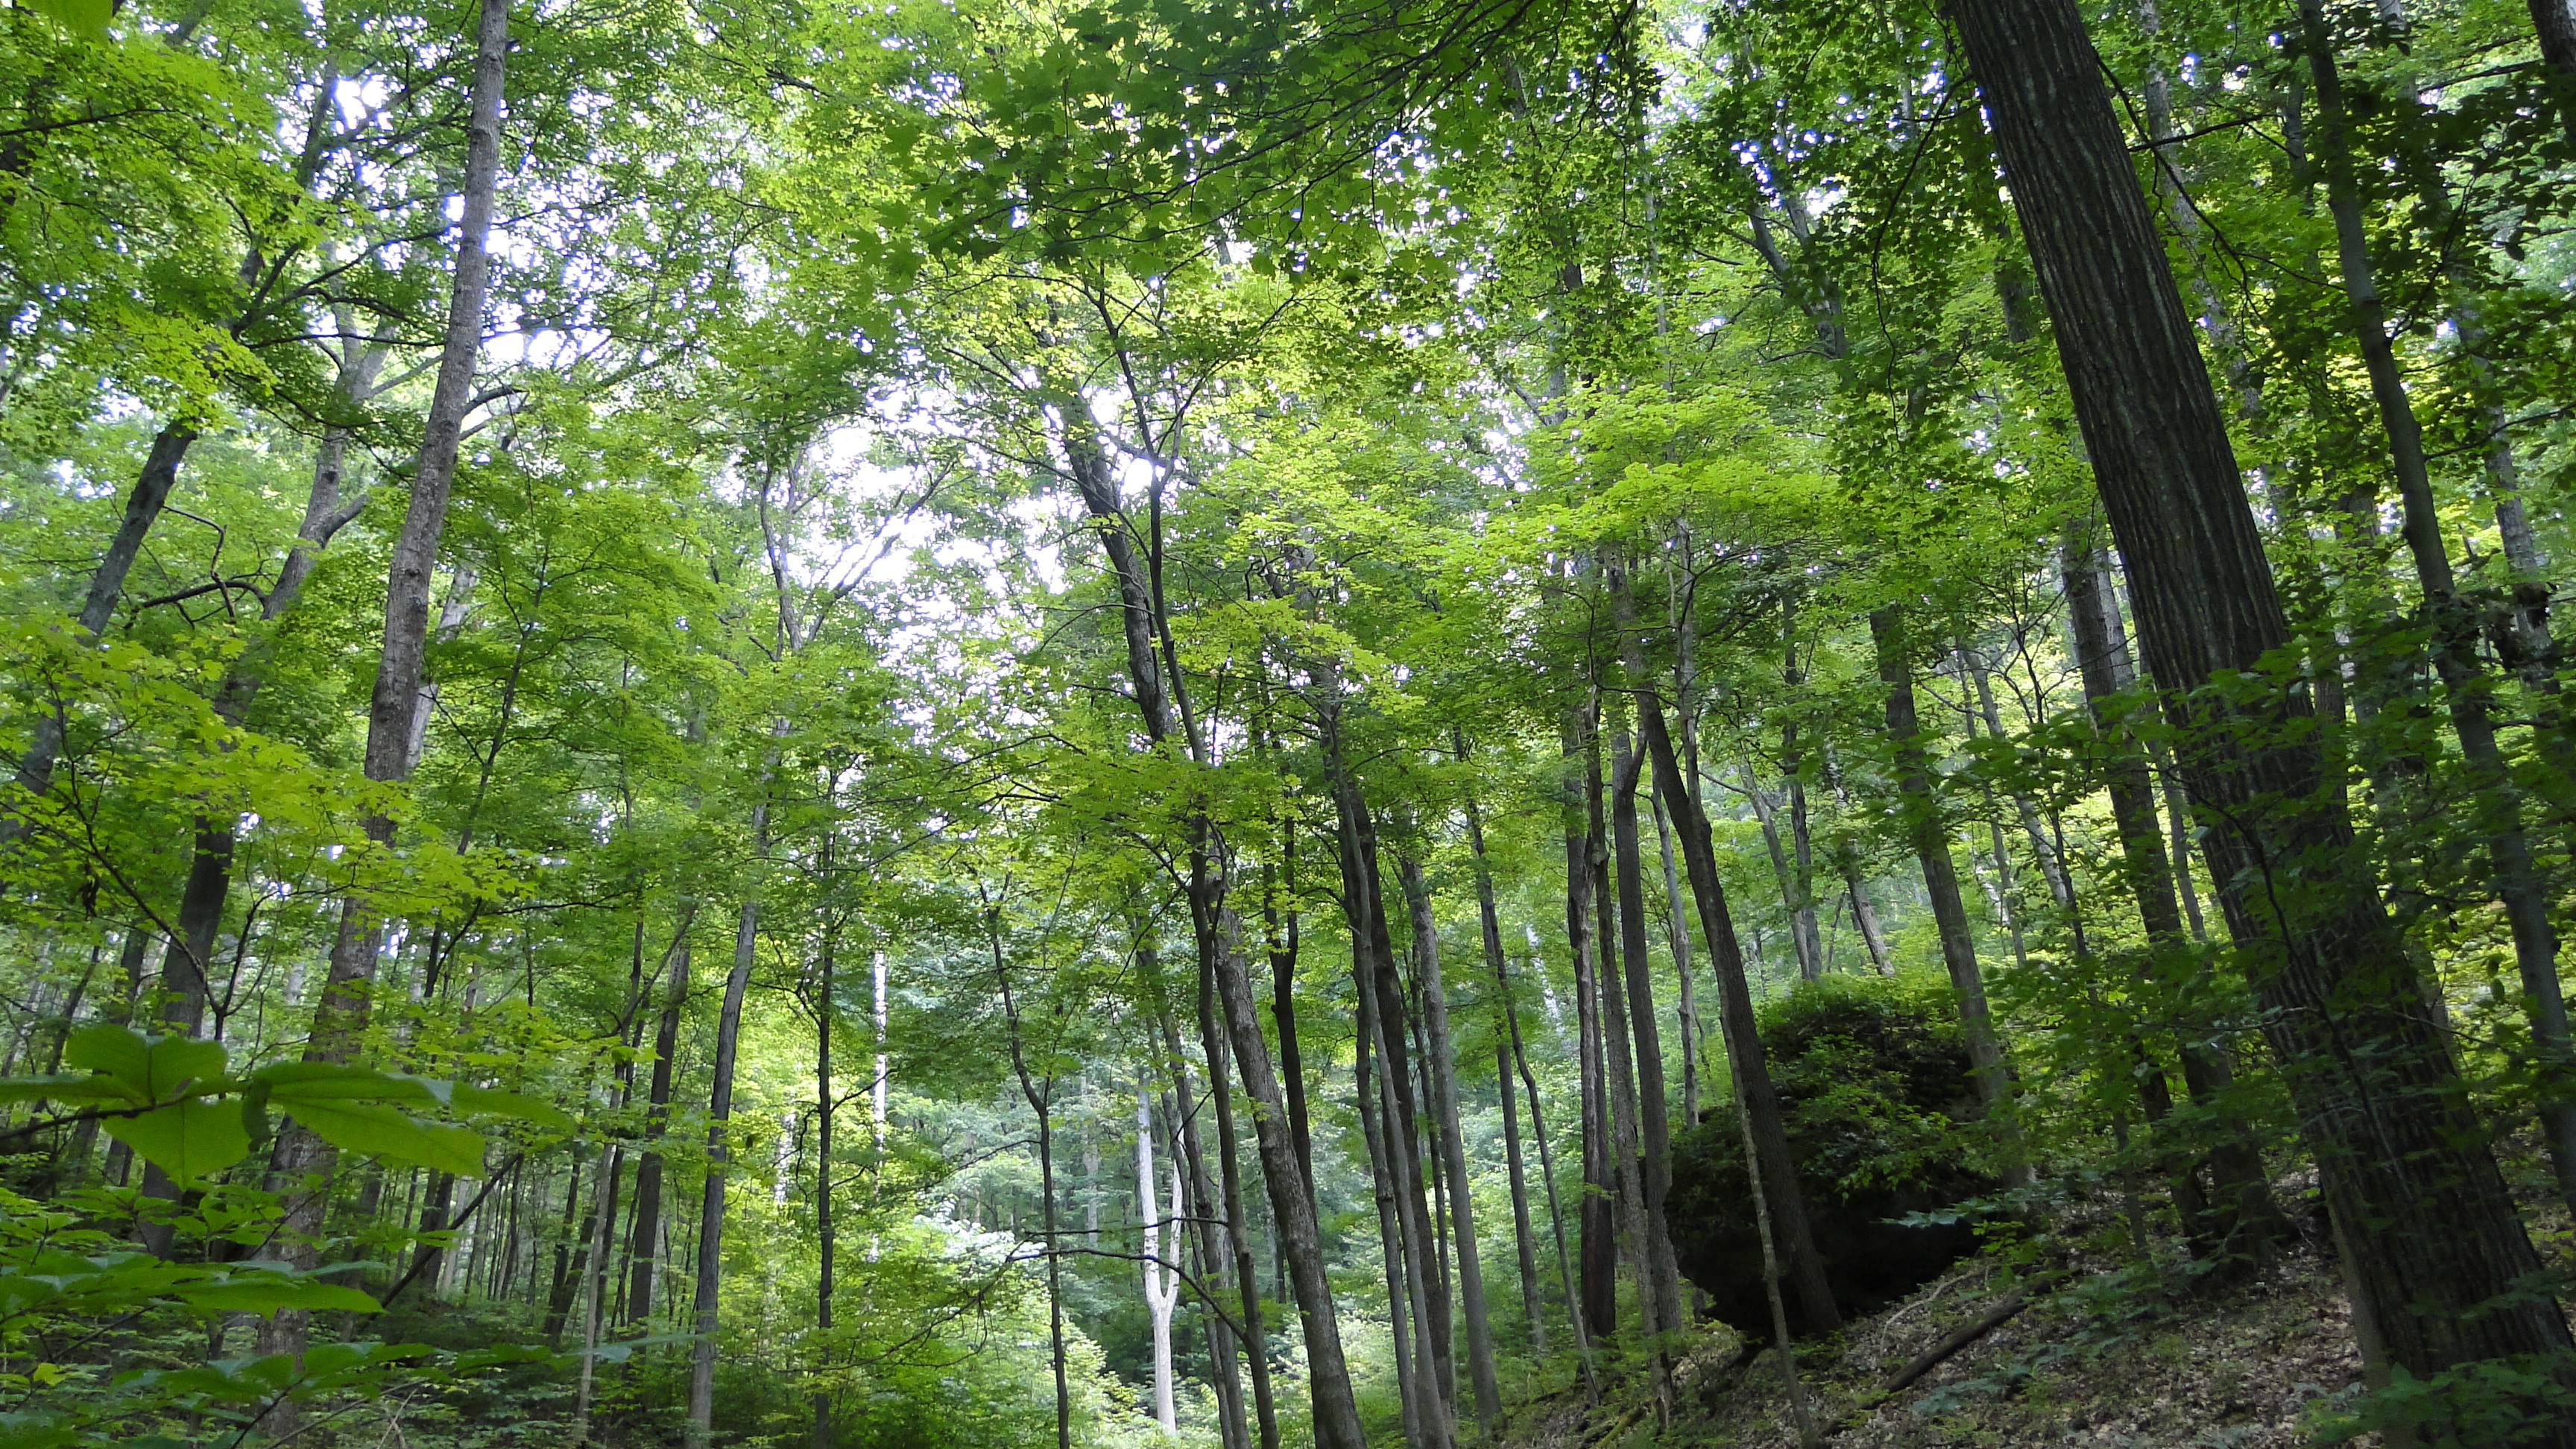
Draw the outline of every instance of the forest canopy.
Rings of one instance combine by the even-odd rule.
[[[1951,0],[1944,5],[1118,0],[701,3],[21,0],[0,11],[0,1440],[0,1446],[1282,1446],[2005,1444],[2576,1446],[2576,1058],[2560,964],[2576,901],[2576,741],[2554,600],[2576,486],[2576,4],[2568,0]]]

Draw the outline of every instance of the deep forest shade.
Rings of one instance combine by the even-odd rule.
[[[0,548],[11,777],[0,834],[0,1349],[12,1422],[66,1444],[467,1443],[1153,1444],[1256,1446],[1503,1443],[1551,1432],[1697,1443],[1762,1396],[1803,1439],[1890,1414],[1917,1436],[1972,1432],[1966,1377],[1931,1395],[1844,1358],[1935,1303],[1854,1282],[1851,1206],[1898,1179],[1996,1292],[1937,1353],[2047,1377],[1975,1324],[2217,1321],[2283,1284],[2349,1301],[2359,1366],[2269,1432],[2555,1445],[2576,1392],[2561,1304],[2576,1069],[2557,978],[2572,848],[2554,562],[2565,554],[2575,121],[2566,8],[2308,4],[1413,8],[866,7],[676,14],[325,5],[285,17],[214,4],[20,7],[0,29]],[[1793,1359],[1736,1353],[1784,1326],[1815,1335]]]

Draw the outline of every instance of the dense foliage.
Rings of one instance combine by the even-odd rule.
[[[1828,1259],[1911,1213],[1947,1246],[2064,1243],[2214,1295],[2298,1249],[2338,1259],[2367,1382],[2317,1387],[2316,1428],[2567,1446],[2576,1054],[2560,989],[2576,811],[2555,587],[2576,479],[2576,13],[2562,0],[1811,5],[653,4],[26,0],[0,22],[0,863],[0,1444],[1112,1444],[1493,1443],[1551,1395],[1657,1403],[1707,1309],[1750,1335],[1824,1331],[1917,1282],[1827,1283]]]

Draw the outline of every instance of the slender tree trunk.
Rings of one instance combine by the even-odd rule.
[[[1510,1064],[1512,1048],[1509,1039],[1497,1036],[1498,1089],[1503,1113],[1509,1189],[1514,1210],[1515,1241],[1524,1310],[1532,1337],[1533,1356],[1544,1359],[1548,1349],[1526,1178]],[[1481,936],[1487,966],[1495,980],[1501,1004],[1509,1011],[1508,973],[1492,876],[1486,854],[1480,813],[1472,790],[1462,797],[1477,893]],[[1462,762],[1465,755],[1463,732],[1453,735]],[[1495,1432],[1488,1424],[1488,1438]]]
[[[833,1024],[835,1013],[835,927],[827,922],[819,955],[816,1000],[816,1130],[815,1206],[818,1265],[815,1306],[819,1366],[825,1370],[812,1396],[814,1423],[812,1438],[814,1449],[833,1449],[835,1404],[829,1376],[837,1283],[834,1164],[835,1084],[833,1053]],[[829,875],[835,832],[828,826],[822,846],[822,868]]]
[[[2192,955],[2165,852],[2149,769],[2126,724],[2112,713],[2110,703],[2123,689],[2122,655],[2108,579],[2094,567],[2094,552],[2081,527],[2070,526],[2062,555],[2062,576],[2071,618],[2073,648],[2088,706],[2097,728],[2122,756],[2111,764],[2107,786],[2125,874],[2152,951],[2167,961]],[[2225,1053],[2209,1045],[2208,1024],[2195,1019],[2180,1024],[2184,1042],[2178,1053],[2189,1098],[2205,1111],[2218,1113],[2207,1156],[2214,1187],[2206,1222],[2195,1223],[2185,1208],[2186,1236],[2202,1254],[2260,1259],[2290,1228],[2272,1199],[2260,1152],[2247,1125],[2218,1103],[2232,1082],[2233,1069]],[[2177,1186],[2177,1207],[2196,1191],[2188,1166]]]
[[[365,774],[374,781],[394,781],[408,774],[408,735],[428,625],[429,591],[479,354],[489,275],[488,239],[500,167],[500,121],[508,46],[509,0],[480,0],[463,184],[448,316],[408,513],[393,546],[384,629],[364,751]],[[381,941],[381,922],[365,900],[353,895],[344,908],[306,1054],[308,1061],[343,1062],[356,1053],[364,1030]],[[284,1124],[271,1163],[286,1191],[286,1210],[277,1239],[280,1258],[301,1269],[317,1265],[334,1149],[300,1124]],[[307,1341],[309,1314],[284,1309],[262,1321],[258,1347],[263,1355],[300,1355]],[[282,1442],[304,1431],[299,1408],[281,1397],[259,1421],[259,1429]],[[380,817],[367,822],[367,834],[381,845],[392,842],[393,821]]]
[[[1644,1329],[1650,1338],[1657,1318],[1652,1249],[1648,1239],[1641,1168],[1641,1111],[1631,1050],[1632,1030],[1620,946],[1624,939],[1620,897],[1613,883],[1609,801],[1611,782],[1604,776],[1600,722],[1603,713],[1596,703],[1593,716],[1596,726],[1587,751],[1588,857],[1592,872],[1591,890],[1596,909],[1599,1022],[1597,1038],[1603,1059],[1609,1110],[1609,1164],[1615,1193],[1616,1243],[1637,1274],[1637,1300]]]
[[[1232,1252],[1232,1270],[1241,1296],[1243,1349],[1253,1392],[1254,1414],[1262,1449],[1279,1449],[1279,1435],[1255,1263],[1240,1169],[1240,1157],[1227,1052],[1215,1009],[1213,971],[1200,973],[1197,1007],[1203,1055],[1209,1075],[1209,1096],[1215,1110],[1218,1137],[1219,1181],[1226,1220],[1225,1234]]]
[[[756,960],[760,900],[757,882],[747,887],[738,915],[733,957],[718,1021],[709,1101],[706,1174],[702,1189],[696,1263],[691,1370],[687,1433],[693,1449],[702,1449],[711,1441],[725,1217],[730,1159],[729,1124],[732,1110],[742,1017],[751,970]],[[752,824],[754,862],[768,854],[767,802],[754,803]]]
[[[1142,1236],[1143,1290],[1150,1321],[1154,1416],[1166,1435],[1177,1434],[1171,1337],[1172,1317],[1178,1301],[1179,1283],[1172,1264],[1162,1257],[1162,1219],[1157,1202],[1150,1093],[1140,1072],[1136,1108],[1138,1207]],[[1177,1162],[1174,1166],[1173,1197],[1176,1206],[1180,1200]]]
[[[1374,828],[1356,786],[1337,770],[1347,876],[1345,889],[1355,904],[1355,928],[1366,942],[1367,977],[1359,987],[1374,992],[1378,1049],[1389,1112],[1383,1124],[1395,1180],[1397,1218],[1405,1246],[1405,1264],[1419,1335],[1417,1350],[1427,1382],[1418,1394],[1426,1441],[1439,1447],[1455,1443],[1451,1395],[1450,1307],[1438,1280],[1438,1257],[1420,1148],[1422,1134],[1412,1083],[1413,1070],[1406,1044],[1404,999],[1385,918]]]
[[[1800,1311],[1793,1326],[1812,1333],[1838,1329],[1842,1320],[1813,1238],[1778,1099],[1759,1040],[1744,965],[1715,864],[1714,848],[1705,815],[1688,795],[1658,701],[1650,694],[1639,694],[1638,709],[1641,736],[1662,791],[1678,810],[1684,861],[1713,960],[1719,989],[1720,1028],[1752,1146],[1749,1162],[1760,1172],[1772,1233],[1780,1240],[1786,1276]]]
[[[1023,1038],[1022,1018],[1008,972],[1002,938],[1001,907],[993,904],[986,909],[986,925],[992,960],[1008,1026],[1008,1049],[1022,1095],[1037,1119],[1042,1201],[1041,1214],[1046,1253],[1051,1366],[1054,1386],[1057,1449],[1071,1449],[1071,1398],[1067,1369],[1053,1167],[1052,1108],[1053,1075],[1038,1077],[1029,1070]]]
[[[1594,876],[1587,833],[1582,822],[1583,796],[1575,769],[1584,749],[1580,741],[1589,725],[1570,711],[1563,731],[1569,795],[1565,835],[1568,931],[1576,990],[1577,1056],[1580,1095],[1579,1135],[1583,1190],[1578,1200],[1580,1291],[1572,1310],[1588,1339],[1616,1334],[1616,1254],[1613,1218],[1616,1188],[1611,1166],[1611,1119],[1601,1041]]]
[[[1412,1280],[1396,1203],[1398,1191],[1388,1138],[1384,1090],[1373,1067],[1378,1055],[1377,995],[1361,978],[1369,970],[1365,949],[1354,934],[1354,955],[1358,1026],[1354,1071],[1355,1101],[1369,1158],[1372,1197],[1376,1206],[1388,1295],[1390,1358],[1397,1382],[1402,1429],[1407,1445],[1417,1449],[1424,1444],[1424,1418],[1418,1396],[1424,1388],[1414,1357],[1411,1331],[1416,1316],[1407,1310]]]
[[[2011,1113],[2011,1087],[2000,1041],[1992,1024],[1969,925],[1919,739],[1922,733],[1916,712],[1910,659],[1900,611],[1891,605],[1869,616],[1881,680],[1886,689],[1886,728],[1896,748],[1908,831],[1917,854],[1940,939],[1941,949],[1957,999],[1980,1101],[2006,1155],[2006,1180],[2017,1186],[2029,1183],[2029,1167]]]
[[[2478,656],[2475,606],[2459,596],[2432,487],[2419,424],[2392,347],[2365,232],[2340,74],[2319,0],[2302,0],[2304,47],[2315,82],[2320,132],[2318,147],[2337,235],[2344,291],[2385,434],[2404,516],[2403,531],[2433,629],[2433,663],[2447,693],[2451,723],[2467,768],[2491,869],[2491,885],[2508,921],[2541,1077],[2540,1119],[2562,1198],[2576,1207],[2576,1047],[2559,981],[2548,902],[2499,742],[2487,695],[2489,680]]]
[[[2320,751],[2293,729],[2309,712],[2294,690],[2227,698],[2201,694],[2220,672],[2257,672],[2262,656],[2292,643],[2209,380],[2073,0],[1953,0],[1952,8],[2052,315],[2072,399],[2130,579],[2147,661],[2182,729],[2185,778],[2208,826],[2203,846],[2305,1134],[2324,1166],[2330,1209],[2354,1240],[2359,1299],[2379,1324],[2393,1363],[2423,1377],[2466,1362],[2575,1348],[2555,1302],[2520,1290],[2541,1268],[2471,1111],[2410,959],[2356,859],[2338,793],[2324,789]],[[2576,1427],[2551,1425],[2537,1443],[2576,1445]]]
[[[1667,813],[1659,792],[1650,792],[1649,802],[1657,833],[1668,923],[1668,943],[1673,956],[1678,986],[1676,1016],[1680,1038],[1678,1049],[1682,1064],[1685,1127],[1697,1123],[1700,1115],[1699,1076],[1697,1062],[1701,1032],[1696,1000],[1689,927]]]
[[[1302,1173],[1312,1182],[1311,1138],[1302,1055],[1299,1043],[1293,986],[1300,949],[1300,914],[1293,906],[1295,886],[1295,852],[1292,826],[1281,823],[1284,887],[1293,904],[1283,913],[1275,897],[1265,891],[1263,910],[1273,988],[1272,1017],[1279,1044],[1279,1069],[1288,1100],[1290,1126]]]
[[[657,1147],[666,1132],[674,1086],[674,1066],[682,1014],[690,988],[691,951],[688,935],[695,908],[693,903],[683,903],[682,918],[669,954],[670,977],[656,1029],[653,1063],[648,1091],[643,1153],[640,1159],[630,1227],[630,1277],[624,1319],[641,1325],[651,1319],[655,1284],[659,1275],[665,1159]]]
[[[1779,828],[1779,801],[1765,790],[1751,757],[1742,760],[1746,797],[1754,810],[1790,922],[1790,936],[1801,979],[1813,980],[1823,975],[1811,913],[1804,926],[1800,925],[1797,878]]]
[[[1460,1130],[1459,1105],[1439,944],[1430,896],[1418,860],[1399,857],[1399,875],[1413,922],[1418,979],[1423,999],[1423,1032],[1432,1100],[1445,1166],[1456,1260],[1459,1303],[1467,1334],[1470,1372],[1480,1428],[1489,1443],[1498,1437],[1503,1406],[1494,1361],[1472,1204],[1472,1188]]]
[[[149,531],[165,507],[183,459],[200,432],[191,422],[171,421],[156,434],[127,500],[120,524],[95,570],[74,621],[88,639],[102,638],[123,592],[124,582]],[[33,724],[28,746],[17,767],[16,781],[29,799],[47,794],[64,740],[65,715],[58,709],[40,714]]]

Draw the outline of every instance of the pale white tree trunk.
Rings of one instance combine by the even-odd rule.
[[[1161,1261],[1162,1219],[1157,1205],[1150,1098],[1140,1077],[1137,1100],[1137,1173],[1140,1222],[1143,1236],[1143,1289],[1151,1320],[1155,1417],[1165,1434],[1177,1434],[1171,1328],[1179,1291],[1177,1275],[1171,1264]],[[1176,1206],[1181,1200],[1178,1163],[1173,1164],[1172,1199]]]

